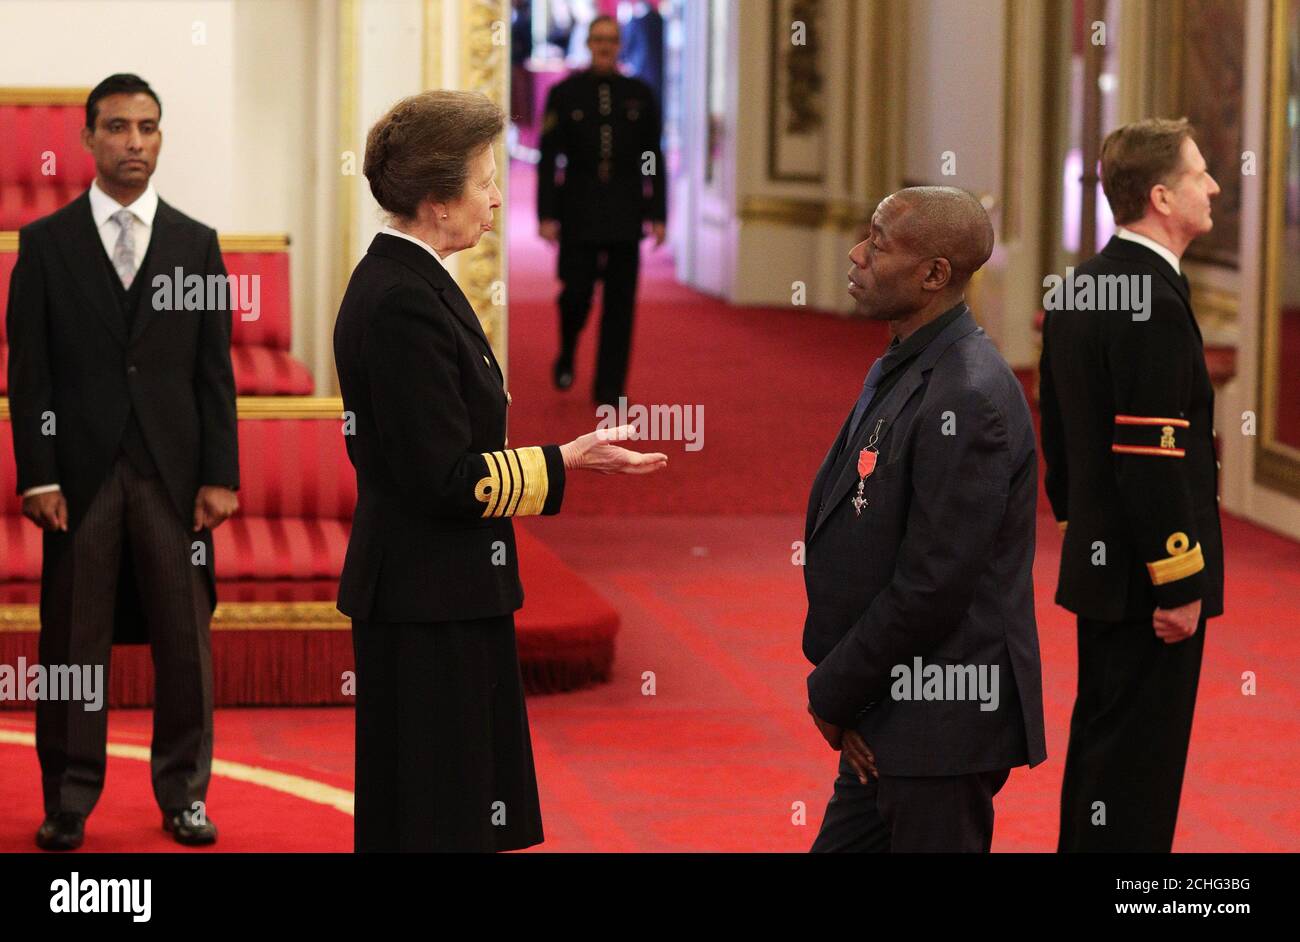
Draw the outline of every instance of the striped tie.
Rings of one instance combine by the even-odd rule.
[[[132,225],[134,217],[130,210],[122,209],[113,214],[111,219],[118,224],[120,232],[112,256],[113,265],[125,289],[129,289],[136,273],[134,234]]]

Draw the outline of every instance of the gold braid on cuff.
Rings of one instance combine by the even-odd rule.
[[[489,473],[475,484],[475,498],[486,504],[482,517],[509,517],[541,514],[548,492],[548,478],[545,456],[542,447],[533,446],[524,448],[482,453]]]
[[[1188,545],[1190,541],[1185,533],[1177,532],[1170,535],[1166,544],[1166,550],[1170,553],[1169,557],[1146,564],[1153,585],[1162,585],[1188,577],[1204,569],[1205,564],[1199,543],[1189,550]]]

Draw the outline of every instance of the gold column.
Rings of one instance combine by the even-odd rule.
[[[461,35],[464,42],[461,48],[460,75],[462,88],[483,93],[509,114],[509,6],[506,0],[460,0]],[[493,231],[485,234],[463,260],[461,286],[483,324],[486,335],[503,365],[508,361],[505,354],[504,305],[495,302],[504,299],[505,263],[502,245],[505,222],[502,211],[498,211]],[[508,157],[503,136],[493,146],[504,201],[508,195]]]
[[[427,88],[447,87],[449,71],[443,60],[443,29],[453,12],[459,25],[458,63],[455,83],[460,89],[481,92],[509,114],[509,4],[504,0],[424,0],[424,83]],[[476,312],[487,336],[503,366],[507,363],[504,303],[505,269],[503,245],[505,222],[504,213],[498,211],[493,232],[484,234],[476,247],[456,254],[457,281]],[[503,192],[503,200],[508,198],[508,156],[503,135],[494,146],[499,185]]]

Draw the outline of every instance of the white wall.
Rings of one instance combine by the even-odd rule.
[[[1000,193],[1004,59],[1004,0],[908,0],[909,12],[907,99],[904,156],[904,177],[931,184],[955,185],[979,195]],[[948,150],[956,155],[956,175],[947,177],[941,174],[942,154]]]
[[[371,126],[399,100],[422,89],[423,12],[420,0],[363,0],[361,7],[361,25],[359,38],[357,152],[359,173],[364,153],[365,137]],[[384,224],[386,215],[370,194],[368,183],[361,176],[356,239],[356,262],[361,258],[373,237]],[[498,168],[501,175],[505,175],[505,168]]]
[[[186,213],[221,230],[237,227],[234,199],[234,130],[235,126],[233,4],[227,0],[8,0],[0,4],[0,35],[5,37],[0,63],[0,86],[92,86],[114,72],[137,72],[154,87],[163,105],[163,145],[154,182],[161,196]]]

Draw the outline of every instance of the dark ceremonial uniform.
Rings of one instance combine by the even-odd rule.
[[[467,299],[439,261],[413,241],[380,233],[354,271],[335,323],[334,346],[344,407],[355,419],[355,432],[344,439],[357,475],[358,498],[339,590],[339,610],[352,618],[357,671],[355,850],[508,850],[542,842],[542,825],[512,615],[523,603],[511,517],[559,512],[566,478],[559,446],[505,448],[508,394],[496,358]]]
[[[666,217],[666,171],[660,150],[661,124],[659,105],[646,83],[617,73],[599,74],[589,70],[574,74],[551,89],[544,112],[538,182],[538,219],[561,221],[558,275],[564,286],[559,297],[562,359],[569,363],[587,318],[597,277],[604,282],[602,319],[594,393],[600,401],[613,403],[623,394],[628,366],[639,263],[639,245],[645,220],[663,222]],[[557,155],[566,157],[562,181],[555,180]]]
[[[1040,370],[1040,392],[1047,493],[1064,537],[1056,602],[1078,615],[1079,677],[1062,793],[1060,850],[1169,851],[1172,843],[1195,700],[1207,619],[1223,612],[1223,561],[1213,424],[1214,395],[1185,278],[1149,247],[1117,237],[1075,272],[1074,279],[1139,278],[1148,309],[1050,310],[1046,314]],[[1153,633],[1153,609],[1177,607],[1201,599],[1201,624],[1189,640],[1167,645]]]

